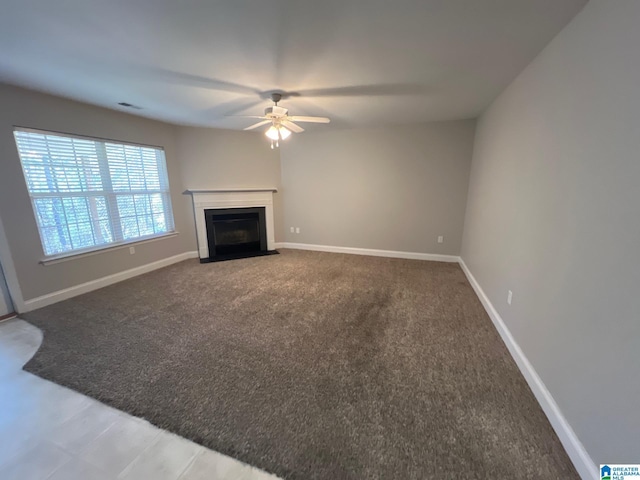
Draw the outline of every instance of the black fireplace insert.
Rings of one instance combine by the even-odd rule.
[[[209,259],[201,259],[201,262],[209,262],[274,254],[279,252],[268,250],[267,245],[265,207],[253,207],[251,208],[205,209],[205,215],[209,253]]]

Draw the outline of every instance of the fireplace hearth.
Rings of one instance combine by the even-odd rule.
[[[269,251],[267,245],[267,240],[265,214],[265,207],[246,208],[204,209],[209,257],[201,260],[202,263],[274,254],[278,254],[277,250]]]

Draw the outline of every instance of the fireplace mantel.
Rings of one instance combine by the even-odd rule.
[[[271,192],[276,193],[278,188],[233,188],[231,189],[188,189],[183,193],[190,194],[217,193],[242,192]]]
[[[256,207],[265,207],[267,242],[267,250],[275,250],[275,236],[273,206],[273,193],[277,192],[277,188],[242,188],[240,189],[189,189],[184,193],[191,195],[194,209],[199,257],[203,259],[209,259],[209,252],[205,216],[205,209],[216,209]]]

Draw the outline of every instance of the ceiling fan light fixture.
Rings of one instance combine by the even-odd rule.
[[[279,126],[280,139],[285,140],[291,135],[292,132],[285,127],[281,126]]]
[[[267,131],[265,133],[266,136],[272,140],[278,140],[279,138],[279,134],[278,129],[275,125],[271,125]]]

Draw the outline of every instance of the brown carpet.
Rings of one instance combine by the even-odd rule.
[[[195,441],[287,479],[578,479],[566,454],[458,265],[454,264],[284,250],[281,255],[201,265],[196,260],[183,262],[22,316],[45,332],[43,346],[24,369],[79,391]]]

